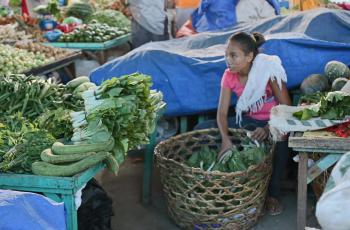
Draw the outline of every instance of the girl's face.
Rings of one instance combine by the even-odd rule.
[[[251,63],[253,59],[253,52],[250,52],[250,53],[246,55],[237,42],[231,41],[228,45],[226,49],[225,55],[228,68],[233,72],[239,72],[237,73],[244,72],[249,72],[249,70]]]

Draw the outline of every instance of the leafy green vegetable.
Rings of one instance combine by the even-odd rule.
[[[200,168],[207,171],[213,171],[230,172],[243,171],[249,168],[249,166],[258,164],[265,158],[267,154],[267,150],[265,145],[258,147],[253,143],[245,140],[240,147],[243,149],[239,151],[237,147],[233,146],[232,149],[228,150],[225,154],[221,161],[216,161],[217,153],[214,149],[210,149],[206,146],[195,152],[191,156],[186,162],[188,166],[196,168]]]
[[[311,108],[307,108],[296,112],[292,115],[301,120],[306,120],[310,119],[314,117],[321,117],[322,119],[339,120],[344,119],[344,117],[350,115],[350,96],[340,91],[335,91],[333,92],[329,92],[326,96],[322,96],[317,104]]]

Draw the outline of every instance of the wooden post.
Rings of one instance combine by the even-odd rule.
[[[308,157],[307,153],[303,152],[300,152],[299,155],[298,177],[298,190],[297,211],[297,230],[304,230],[306,225],[307,197],[307,165]]]

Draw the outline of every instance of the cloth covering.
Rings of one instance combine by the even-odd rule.
[[[276,81],[280,89],[282,89],[282,82],[287,82],[287,78],[286,73],[282,65],[281,61],[279,57],[274,55],[258,54],[255,58],[252,65],[251,69],[248,75],[248,79],[245,87],[242,94],[239,98],[236,107],[236,123],[240,124],[242,119],[242,112],[252,112],[254,113],[258,111],[263,107],[264,103],[263,97],[266,97],[266,86],[269,80]]]
[[[350,151],[342,156],[338,162],[333,169],[329,178],[327,184],[323,193],[316,205],[316,216],[319,222],[323,229],[340,230],[346,230],[350,229],[350,208],[349,210],[350,204]]]
[[[274,140],[277,141],[282,140],[282,137],[286,134],[293,131],[303,131],[301,132],[307,131],[318,130],[333,126],[339,124],[343,123],[349,120],[349,117],[347,117],[343,120],[331,120],[318,118],[314,118],[304,121],[299,120],[293,116],[293,113],[301,110],[305,108],[310,108],[316,105],[308,106],[297,106],[277,105],[271,110],[270,121],[269,120],[270,131]]]

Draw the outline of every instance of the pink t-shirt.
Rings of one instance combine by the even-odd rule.
[[[246,115],[254,119],[267,121],[270,117],[270,112],[272,108],[273,107],[278,104],[273,94],[272,89],[269,83],[266,86],[266,97],[264,97],[264,104],[262,108],[262,109],[254,113],[251,112],[247,114]],[[228,69],[226,69],[223,75],[221,82],[221,86],[225,88],[229,89],[233,92],[239,97],[241,96],[245,86],[244,84],[241,84],[238,78],[238,74],[234,72],[232,72]]]

